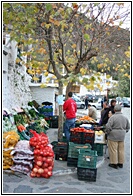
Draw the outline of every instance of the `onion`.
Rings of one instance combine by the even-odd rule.
[[[39,174],[41,174],[45,171],[41,168],[39,168],[38,171]]]

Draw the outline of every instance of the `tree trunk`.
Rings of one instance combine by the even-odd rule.
[[[58,127],[58,141],[62,141],[63,137],[63,129],[64,119],[63,110],[63,106],[61,105],[59,105],[59,112]],[[59,95],[63,95],[63,86],[62,82],[59,82]]]
[[[69,82],[66,89],[66,100],[68,98],[68,94],[71,90],[72,86],[74,82]]]

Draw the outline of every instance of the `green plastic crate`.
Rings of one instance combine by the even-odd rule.
[[[94,150],[98,151],[97,152],[98,157],[99,156],[103,156],[103,145],[105,144],[96,144],[98,143],[94,144],[93,149]]]
[[[85,149],[81,149],[79,150],[78,161],[78,165],[76,166],[83,168],[92,168],[92,169],[96,168],[97,160],[97,151],[96,151],[89,149],[83,150]]]
[[[89,144],[76,144],[72,142],[69,142],[68,155],[68,157],[73,158],[78,158],[79,150],[80,149],[84,148],[82,149],[89,149],[87,148],[91,149],[91,145]]]

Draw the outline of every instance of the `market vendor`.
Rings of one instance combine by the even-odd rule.
[[[67,141],[68,142],[69,142],[70,136],[70,129],[75,127],[75,123],[76,117],[77,107],[76,103],[72,98],[72,92],[69,92],[68,95],[68,99],[64,102],[63,106],[63,110],[65,114],[66,118],[64,126],[64,130]]]
[[[88,116],[94,119],[95,120],[97,120],[97,109],[94,107],[90,105],[92,104],[88,104]]]

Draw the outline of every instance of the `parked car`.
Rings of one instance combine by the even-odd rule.
[[[101,102],[102,98],[99,98],[97,102],[90,104],[98,110],[101,110],[102,109],[101,104]]]
[[[90,94],[85,94],[87,95],[83,95],[80,97],[82,101],[85,101],[86,96],[88,100],[88,102],[93,102],[95,100],[95,96],[94,96]]]
[[[77,104],[77,108],[80,109],[84,109],[85,107],[85,103],[82,101],[77,97],[72,97],[76,103]]]
[[[116,103],[121,105],[122,107],[122,97],[116,97]]]
[[[130,98],[128,97],[123,97],[122,100],[122,106],[125,107],[130,107]]]

